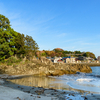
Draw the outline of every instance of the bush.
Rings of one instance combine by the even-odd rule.
[[[8,58],[7,63],[16,63],[17,59],[13,56],[12,56]]]
[[[11,63],[7,63],[7,66],[11,66],[13,64]]]
[[[12,56],[8,58],[6,62],[6,63],[10,64],[13,63],[17,63],[23,60],[19,59],[15,58],[17,57]]]
[[[1,60],[0,62],[3,63],[7,62],[5,60]]]

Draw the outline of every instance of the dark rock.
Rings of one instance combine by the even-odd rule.
[[[76,74],[80,74],[80,72],[76,72]]]

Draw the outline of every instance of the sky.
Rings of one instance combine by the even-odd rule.
[[[97,56],[96,57],[100,56],[100,0],[0,0],[0,14],[4,15],[5,16],[10,20],[11,26],[15,31],[22,33],[26,35],[33,36],[31,37],[35,40],[39,47],[39,50],[52,50],[55,48],[62,48],[63,50],[74,51],[88,52],[88,51],[93,53]]]

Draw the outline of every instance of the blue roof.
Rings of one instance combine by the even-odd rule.
[[[68,57],[63,57],[62,59],[68,58],[72,58],[70,56]]]

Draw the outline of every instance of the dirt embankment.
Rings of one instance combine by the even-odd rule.
[[[57,64],[59,63],[55,64],[53,63],[49,60],[45,58],[41,58],[39,59],[33,59],[30,61],[24,60],[18,64],[16,64],[16,63],[9,66],[5,65],[0,65],[0,73],[3,74],[3,73],[11,75],[29,75],[44,76],[53,76],[57,75],[70,74],[75,74],[77,72],[81,72],[90,73],[92,72],[91,68],[87,65],[83,64],[85,65],[81,64]]]

